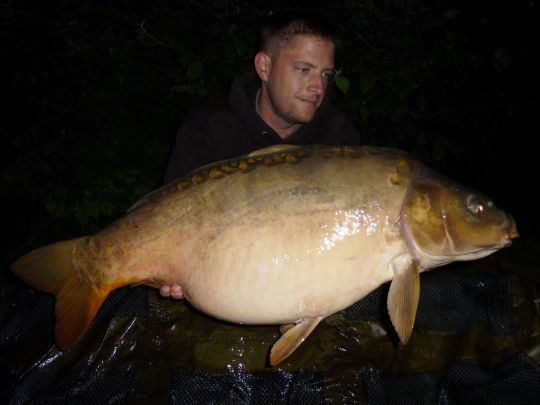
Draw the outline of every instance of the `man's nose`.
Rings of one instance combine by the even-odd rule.
[[[309,82],[308,89],[309,91],[313,92],[319,96],[323,95],[324,92],[326,87],[326,81],[323,75],[318,74],[314,74],[310,79],[310,84]]]

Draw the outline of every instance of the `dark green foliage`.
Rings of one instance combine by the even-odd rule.
[[[265,5],[252,1],[175,2],[162,0],[149,2],[127,1],[102,2],[61,0],[44,2],[22,0],[0,4],[0,72],[2,80],[0,124],[2,169],[1,206],[8,242],[1,246],[3,264],[7,264],[31,248],[60,239],[72,238],[98,230],[119,216],[141,196],[160,185],[174,137],[182,118],[202,101],[227,91],[235,71],[251,62],[258,24],[264,16],[290,3],[283,1]],[[538,75],[532,63],[533,28],[537,13],[534,2],[519,0],[501,6],[486,2],[364,1],[341,0],[322,3],[300,1],[325,14],[342,32],[343,43],[335,66],[339,69],[333,99],[356,122],[364,143],[404,148],[439,171],[483,190],[516,215],[519,223],[534,229],[538,216],[529,216],[538,207],[532,200],[518,203],[521,188],[516,178],[522,163],[521,149],[531,147],[523,143],[536,127],[537,95],[531,84]]]

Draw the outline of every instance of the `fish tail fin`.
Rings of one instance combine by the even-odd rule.
[[[55,309],[56,318],[55,335],[56,342],[60,348],[65,350],[71,347],[86,330],[109,293],[110,289],[101,290],[92,286],[92,284],[82,282],[83,278],[78,272],[74,265],[73,252],[77,244],[83,238],[79,238],[56,243],[39,248],[18,259],[11,267],[12,271],[26,283],[40,290],[53,294],[56,298]]]

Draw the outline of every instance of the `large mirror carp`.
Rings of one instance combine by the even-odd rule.
[[[125,215],[98,233],[42,247],[18,259],[10,268],[25,282],[56,297],[56,342],[62,350],[74,345],[87,328],[110,292],[123,286],[144,284],[154,287],[173,284],[181,285],[187,300],[197,309],[216,318],[240,324],[280,324],[282,335],[271,349],[270,364],[278,364],[293,352],[324,318],[353,304],[384,283],[391,281],[387,302],[390,318],[402,343],[406,343],[411,335],[419,298],[420,272],[455,261],[479,259],[509,245],[518,234],[514,220],[487,198],[432,171],[404,151],[376,147],[283,146],[259,151],[247,156],[206,166],[149,194]]]

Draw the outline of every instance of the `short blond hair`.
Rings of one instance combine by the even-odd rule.
[[[311,13],[295,11],[284,11],[276,13],[269,17],[260,29],[257,51],[262,51],[272,56],[276,56],[277,52],[287,46],[296,36],[301,35],[311,36],[331,41],[337,47],[339,40],[336,32],[329,22],[320,16]]]

